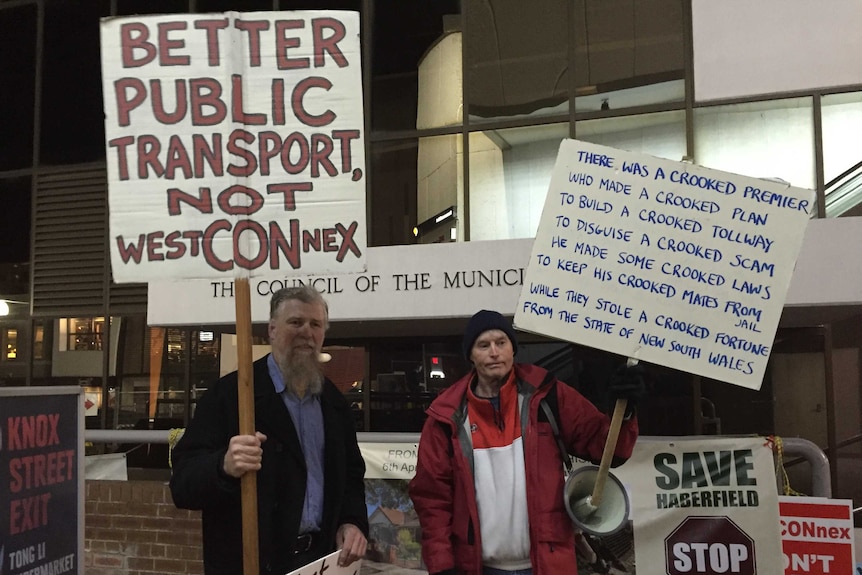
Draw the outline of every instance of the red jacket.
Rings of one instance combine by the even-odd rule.
[[[571,454],[596,462],[601,460],[610,420],[574,389],[559,381],[544,369],[528,364],[514,364],[520,401],[529,411],[523,434],[531,547],[530,556],[534,575],[555,575],[561,573],[574,573],[576,569],[574,527],[564,507],[562,460],[549,423],[539,406],[541,399],[548,396],[548,403],[557,402],[561,432],[562,439]],[[438,396],[430,407],[420,438],[416,475],[409,484],[409,492],[421,524],[423,558],[430,574],[452,571],[463,575],[480,575],[482,568],[481,533],[475,494],[469,438],[465,437],[463,424],[466,416],[466,389],[474,375],[472,371]],[[638,434],[637,422],[635,417],[623,423],[614,456],[625,459],[630,456]]]

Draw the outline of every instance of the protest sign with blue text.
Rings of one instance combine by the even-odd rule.
[[[754,389],[760,387],[794,266],[813,207],[814,192],[771,181],[748,177],[573,140],[562,141],[515,315],[515,327]]]

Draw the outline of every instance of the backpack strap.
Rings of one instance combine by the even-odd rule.
[[[565,470],[566,478],[573,472],[573,465],[570,457],[560,436],[560,431],[556,416],[554,414],[552,409],[545,400],[545,397],[540,401],[540,405],[545,414],[550,425],[560,452],[561,459]]]

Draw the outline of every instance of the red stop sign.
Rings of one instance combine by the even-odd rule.
[[[753,540],[727,516],[690,516],[683,520],[665,540],[666,571],[668,575],[756,575],[756,568],[755,552]]]

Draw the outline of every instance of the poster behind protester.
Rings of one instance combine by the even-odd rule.
[[[410,479],[414,476],[418,454],[418,443],[404,443],[360,442],[360,450],[366,465],[365,479]]]
[[[814,192],[771,181],[762,180],[573,140],[562,141],[515,315],[515,327],[754,389],[760,388],[794,266],[813,207]]]
[[[83,390],[78,387],[59,387],[0,388],[0,467],[4,480],[0,486],[0,570],[3,575],[27,575],[44,573],[77,575],[83,573],[83,487]]]
[[[781,533],[785,575],[815,575],[850,574],[854,572],[855,554],[854,525],[852,514],[853,504],[852,500],[845,500],[810,497],[798,497],[780,496],[779,500]]]
[[[341,11],[301,11],[117,17],[103,19],[101,27],[102,67],[110,209],[110,242],[114,282],[253,276],[277,270],[304,274],[363,271],[366,242],[364,131],[358,13]]]

